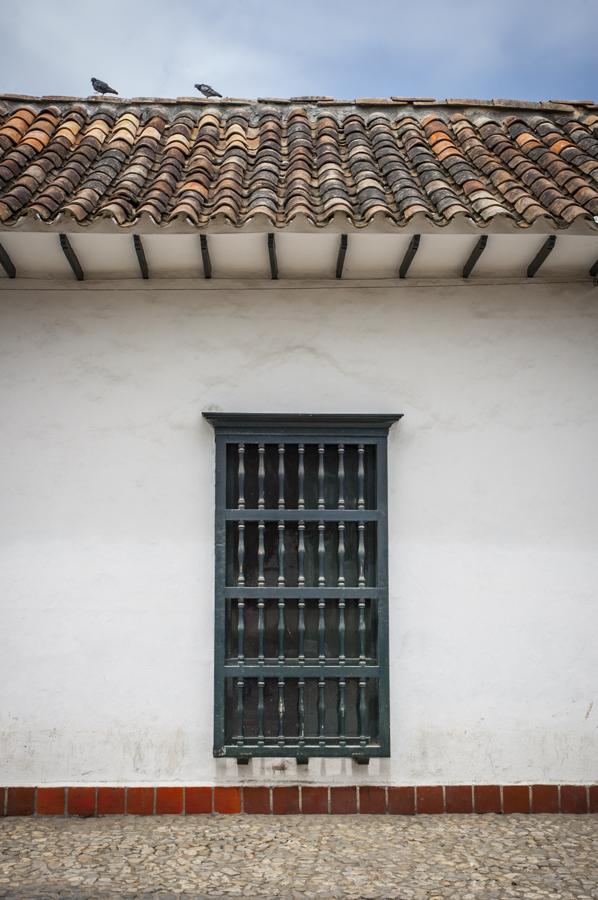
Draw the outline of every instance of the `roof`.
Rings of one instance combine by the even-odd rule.
[[[582,224],[594,232],[598,218],[598,105],[589,101],[524,102],[398,98],[339,101],[323,97],[247,100],[76,98],[29,98],[0,94],[0,226],[54,225],[66,230],[106,222],[116,230],[146,224],[161,230],[179,225],[205,231],[216,225],[249,230],[258,221],[270,228],[319,227],[362,228],[378,221],[394,227],[415,226],[423,221],[441,227],[459,221],[485,229],[498,221],[520,230],[541,224],[546,230]]]

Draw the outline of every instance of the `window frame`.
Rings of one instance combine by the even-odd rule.
[[[388,490],[387,438],[390,427],[402,417],[401,414],[246,414],[203,411],[203,416],[215,429],[215,617],[214,618],[214,757],[236,758],[240,762],[250,758],[289,757],[304,761],[313,757],[371,758],[370,757],[390,757],[390,713],[389,713],[388,512],[387,512],[387,490]],[[378,742],[368,742],[366,746],[334,746],[335,745],[298,747],[276,745],[256,748],[226,742],[225,722],[225,678],[240,678],[239,666],[226,666],[226,598],[231,595],[231,587],[226,585],[226,521],[239,521],[236,510],[226,510],[227,465],[226,465],[227,444],[264,443],[362,443],[376,446],[376,509],[368,511],[369,520],[376,522],[376,587],[342,588],[345,597],[358,596],[360,592],[375,593],[377,606],[377,666],[371,667],[369,677],[375,677],[378,684]],[[286,677],[321,677],[322,665],[278,667],[278,673],[284,671]],[[322,587],[298,588],[284,587],[286,595],[316,597],[322,593]],[[278,588],[260,588],[258,592],[274,596]],[[354,667],[342,667],[348,678],[361,676],[349,673]],[[321,517],[338,521],[334,510]],[[331,595],[339,592],[337,587],[324,588]],[[245,677],[258,677],[252,669]],[[339,678],[339,673],[330,674],[330,678]],[[302,675],[288,670],[301,669]],[[371,669],[377,669],[377,675],[371,675]],[[277,677],[267,672],[263,677]],[[291,510],[293,519],[298,511]]]

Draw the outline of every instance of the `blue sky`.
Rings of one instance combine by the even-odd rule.
[[[541,99],[598,99],[598,0],[344,0],[281,0],[277,2],[185,0],[0,0],[3,29],[3,53],[0,62],[0,93],[88,95],[91,74],[109,81],[124,96],[179,96],[192,94],[195,81],[207,81],[227,96],[245,97],[323,94],[343,98],[400,95],[410,96]]]

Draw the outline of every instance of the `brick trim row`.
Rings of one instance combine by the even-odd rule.
[[[501,814],[522,813],[556,813],[575,814],[598,813],[598,785],[514,785],[382,786],[284,786],[127,787],[86,786],[52,787],[0,787],[0,816],[73,816],[193,814],[397,814],[401,815],[455,813]]]

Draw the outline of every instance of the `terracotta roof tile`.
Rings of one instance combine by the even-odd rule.
[[[273,227],[284,228],[299,214],[317,226],[325,226],[337,213],[359,228],[380,216],[400,227],[419,214],[440,226],[461,215],[484,227],[496,216],[508,217],[523,228],[542,218],[562,228],[580,218],[592,221],[598,213],[598,118],[590,101],[550,104],[458,99],[446,101],[401,97],[336,101],[328,97],[266,98],[258,102],[228,99],[217,104],[198,98],[105,101],[101,98],[22,98],[6,95],[0,98],[0,222],[9,226],[29,214],[49,223],[65,215],[84,225],[102,217],[128,227],[144,216],[163,226],[181,220],[203,229],[217,218],[239,228],[259,214]]]

